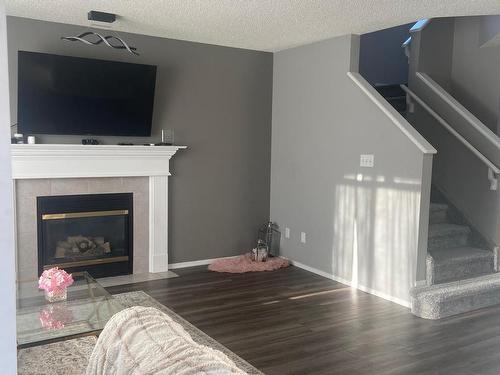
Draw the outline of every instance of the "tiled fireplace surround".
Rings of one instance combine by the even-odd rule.
[[[24,179],[16,181],[16,208],[18,263],[18,280],[25,281],[37,278],[37,214],[36,197],[41,196],[110,193],[133,193],[134,226],[133,233],[134,262],[133,267],[134,274],[149,273],[149,181],[147,177],[115,177],[113,178],[88,178],[46,179]]]
[[[133,193],[134,226],[133,231],[134,261],[133,274],[160,273],[168,271],[168,179],[170,175],[169,162],[171,157],[185,146],[166,146],[162,147],[142,146],[120,146],[44,145],[12,145],[12,172],[14,188],[14,201],[16,220],[17,274],[18,281],[36,280],[37,276],[37,211],[36,198],[40,196],[112,193]]]

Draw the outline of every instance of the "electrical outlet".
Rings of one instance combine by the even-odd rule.
[[[372,154],[364,154],[360,155],[360,167],[374,168],[374,155]]]
[[[301,234],[300,239],[301,243],[306,243],[306,234],[305,232],[301,232]]]
[[[286,227],[285,230],[285,238],[289,239],[290,237],[290,228]]]

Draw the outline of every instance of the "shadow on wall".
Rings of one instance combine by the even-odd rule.
[[[390,178],[380,175],[371,175],[366,173],[344,175],[344,184],[336,186],[333,230],[332,273],[344,279],[354,287],[361,287],[382,291],[393,296],[401,296],[408,293],[408,286],[416,279],[415,244],[417,240],[415,228],[419,222],[420,192],[420,181],[411,179],[395,177]],[[406,283],[400,281],[406,278]]]

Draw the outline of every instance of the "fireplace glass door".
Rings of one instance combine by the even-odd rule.
[[[48,197],[41,197],[43,202],[39,202],[39,209],[45,212],[39,212],[39,266],[40,272],[51,267],[58,267],[75,271],[85,270],[97,277],[116,275],[116,267],[131,264],[131,227],[132,217],[131,206],[128,201],[128,196],[121,205],[117,196],[122,194],[100,194],[80,196],[76,200],[74,196]],[[48,198],[52,202],[43,201],[43,198]],[[79,198],[87,202],[86,206]],[[122,268],[121,274],[127,273]],[[107,208],[102,211],[96,208]],[[111,272],[105,273],[106,268]],[[85,211],[80,209],[88,207]],[[74,204],[69,204],[72,200]]]
[[[44,246],[47,250],[44,261],[46,266],[65,266],[77,264],[95,264],[95,260],[110,262],[118,260],[128,260],[127,250],[128,244],[127,236],[128,210],[84,212],[62,214],[48,214],[42,215],[44,230]]]

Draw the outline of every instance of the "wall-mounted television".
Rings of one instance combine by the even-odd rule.
[[[25,134],[90,135],[113,136],[150,136],[152,122],[156,75],[156,66],[40,53],[18,51],[18,132]]]

